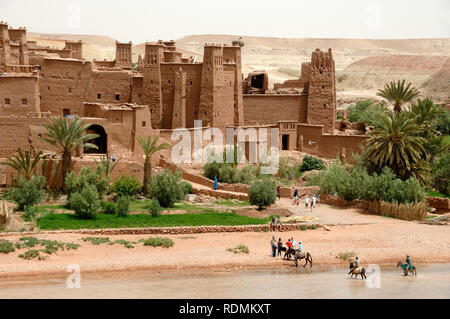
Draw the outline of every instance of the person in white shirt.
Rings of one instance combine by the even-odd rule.
[[[310,210],[312,211],[312,208],[315,208],[316,202],[316,198],[315,194],[313,194],[311,206]]]
[[[297,245],[296,241],[292,238],[292,242],[291,240],[292,244],[292,248],[293,248]]]
[[[308,208],[309,200],[308,194],[307,196],[306,194],[305,201],[305,208]]]

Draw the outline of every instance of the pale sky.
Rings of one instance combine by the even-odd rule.
[[[294,38],[386,38],[450,38],[450,0],[281,0],[228,0],[224,1],[208,0],[121,0],[0,0],[0,19],[8,22],[11,27],[25,26],[31,32],[107,35],[120,41],[131,41],[138,43],[160,39],[174,39],[193,34],[225,34],[249,36],[283,37]]]

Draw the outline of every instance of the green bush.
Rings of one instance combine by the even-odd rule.
[[[16,186],[12,187],[9,192],[9,198],[15,202],[18,206],[18,210],[24,210],[25,207],[30,207],[38,204],[45,198],[45,194],[44,186],[46,185],[46,181],[45,177],[39,176],[32,176],[31,180],[27,180],[20,176],[17,181]]]
[[[191,194],[193,194],[193,185],[186,181],[181,181],[180,183],[181,189],[182,187],[183,193],[184,195]]]
[[[128,216],[130,211],[130,198],[127,196],[119,196],[116,201],[117,205],[117,214],[122,217]]]
[[[433,169],[431,173],[432,185],[436,189],[441,193],[445,195],[450,195],[450,154],[446,154],[445,156],[441,157],[438,163]]]
[[[8,240],[0,239],[0,253],[2,253],[6,254],[10,252],[14,252],[15,250],[14,244]]]
[[[153,217],[158,217],[162,214],[160,214],[161,208],[159,203],[157,200],[153,200],[145,207]]]
[[[268,179],[264,178],[265,179],[260,179],[255,181],[250,185],[248,193],[250,203],[257,206],[260,210],[274,203],[276,199],[276,184],[272,181]]]
[[[412,177],[404,181],[396,177],[389,168],[385,167],[379,175],[375,173],[370,176],[364,168],[358,167],[348,168],[338,162],[315,176],[309,177],[307,180],[308,185],[316,185],[320,187],[320,192],[337,196],[349,201],[359,199],[371,201],[374,200],[381,200],[387,202],[405,203],[420,202],[424,200],[424,191],[421,185],[417,179]]]
[[[279,163],[278,172],[278,176],[283,179],[300,178],[302,172],[300,169],[300,165],[296,163],[289,158],[285,157],[281,157]]]
[[[113,185],[112,190],[120,196],[127,196],[132,197],[138,194],[142,188],[142,187],[137,177],[128,175],[122,175],[115,180]]]
[[[99,197],[101,200],[106,193],[108,189],[109,185],[109,179],[103,175],[103,171],[99,168],[95,171],[90,168],[85,168],[85,167],[81,169],[79,174],[76,177],[73,171],[66,176],[65,183],[65,189],[69,200],[73,193],[81,193],[86,186],[94,186]]]
[[[154,238],[150,237],[150,238],[143,240],[139,240],[142,241],[144,244],[144,246],[151,246],[156,247],[161,246],[165,248],[173,247],[174,243],[170,238],[164,238],[158,237]]]
[[[302,164],[300,166],[299,170],[302,172],[313,170],[324,170],[326,167],[322,159],[315,158],[311,156],[307,155],[303,158]]]
[[[366,125],[377,126],[380,114],[390,111],[386,106],[386,102],[382,101],[377,103],[373,100],[369,99],[367,100],[363,100],[359,101],[354,105],[348,107],[347,111],[348,116],[347,117],[350,122],[356,122],[366,124]]]
[[[116,214],[117,212],[117,204],[113,202],[106,201],[102,201],[101,204],[102,210],[104,214]]]
[[[152,198],[157,199],[160,205],[164,207],[173,207],[174,203],[184,198],[184,194],[183,187],[181,183],[181,175],[179,171],[174,174],[171,170],[165,169],[164,171],[152,177],[151,181],[149,185],[149,197]]]
[[[74,210],[77,215],[81,218],[86,219],[90,219],[95,217],[98,211],[100,204],[99,195],[95,185],[85,185],[81,191],[82,192],[75,192],[71,193],[69,200],[69,204],[70,208]]]

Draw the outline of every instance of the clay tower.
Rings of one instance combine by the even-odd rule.
[[[310,73],[308,93],[307,114],[307,123],[312,124],[319,124],[324,125],[324,133],[333,133],[336,120],[336,98],[335,75],[335,66],[331,48],[326,52],[316,49],[312,54],[310,69]]]
[[[224,60],[235,64],[234,85],[234,126],[243,126],[244,124],[243,109],[242,70],[241,51],[241,47],[237,44],[230,47],[224,47],[223,50]]]
[[[154,128],[161,128],[162,114],[162,100],[161,77],[161,63],[164,59],[164,54],[165,46],[161,43],[147,43],[145,47],[144,67],[143,84],[143,102],[149,106],[151,114],[152,123]]]
[[[115,66],[125,69],[131,69],[132,67],[132,42],[126,43],[121,43],[116,41],[116,53]]]
[[[223,49],[221,45],[209,44],[205,44],[201,80],[201,87],[199,109],[199,114],[198,118],[203,121],[202,126],[220,127],[224,127],[227,125],[231,125],[234,123],[226,123],[223,119],[225,109],[223,101],[224,89],[224,78],[223,55]]]
[[[1,21],[0,24],[0,71],[4,71],[6,68],[7,63],[8,65],[8,59],[10,56],[9,37],[8,28],[8,24],[5,22]]]

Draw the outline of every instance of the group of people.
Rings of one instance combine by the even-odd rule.
[[[305,200],[305,207],[307,210],[309,206],[311,212],[317,205],[320,206],[320,194],[317,195],[317,197],[314,193],[311,198],[311,200],[308,195],[306,195]],[[300,199],[299,194],[297,189],[295,189],[293,197],[294,201],[294,205],[297,205],[297,207],[300,203]]]
[[[276,240],[274,236],[273,236],[271,240],[272,257],[281,256],[281,251],[287,252],[290,250],[294,250],[295,252],[295,257],[296,259],[298,253],[300,253],[303,247],[301,241],[298,242],[298,246],[297,248],[297,243],[293,238],[289,238],[287,242],[285,243],[286,247],[283,246],[283,242],[281,238],[277,241]]]
[[[270,231],[274,231],[276,230],[281,231],[281,223],[279,215],[275,220],[275,216],[272,216],[271,220],[270,221]]]

